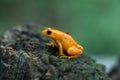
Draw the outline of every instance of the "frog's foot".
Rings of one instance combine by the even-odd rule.
[[[79,55],[74,55],[76,56],[68,56],[69,59],[74,59],[79,57]]]
[[[77,58],[79,56],[68,56],[64,55],[62,56],[58,56],[61,58],[73,59]]]
[[[69,59],[69,57],[65,55],[59,56],[61,58],[65,58]]]
[[[65,58],[70,59],[71,57],[64,54],[61,54],[57,56],[60,58]]]
[[[57,44],[53,42],[45,44],[48,46],[54,47],[57,47]]]
[[[56,57],[63,58],[67,58],[67,55],[63,54],[65,53],[61,53]]]
[[[47,46],[53,46],[53,44],[51,43],[46,43]]]

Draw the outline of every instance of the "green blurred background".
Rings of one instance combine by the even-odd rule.
[[[1,35],[4,31],[10,27],[28,23],[32,22],[39,23],[46,26],[54,26],[63,31],[68,32],[75,38],[77,42],[84,46],[85,50],[84,53],[85,53],[91,56],[101,63],[109,65],[114,63],[114,62],[119,55],[120,57],[120,35],[119,37],[120,31],[120,0],[0,0],[0,33]]]

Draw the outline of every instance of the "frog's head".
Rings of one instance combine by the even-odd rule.
[[[43,30],[42,33],[43,35],[48,37],[53,38],[54,34],[53,36],[53,29],[51,28],[47,28]]]
[[[57,39],[61,38],[60,34],[61,36],[61,31],[51,28],[47,28],[43,30],[42,33],[43,35],[56,40]]]

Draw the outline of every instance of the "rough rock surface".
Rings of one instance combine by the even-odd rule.
[[[117,64],[114,66],[113,67],[111,70],[108,75],[113,79],[111,80],[120,80],[120,59],[119,57]]]
[[[51,40],[41,35],[40,28],[42,27],[39,25],[22,25],[24,26],[20,26],[14,27],[6,32],[1,38],[0,41],[0,80],[111,80],[106,74],[104,70],[104,66],[99,64],[96,64],[95,61],[86,55],[84,54],[78,58],[76,59],[67,59],[59,58],[57,57],[58,49],[56,48],[46,46],[45,44]]]

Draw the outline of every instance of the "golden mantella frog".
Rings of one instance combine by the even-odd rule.
[[[51,46],[55,46],[59,48],[59,55],[57,55],[61,58],[67,58],[71,59],[72,58],[76,58],[81,55],[83,51],[83,47],[81,45],[77,44],[75,40],[68,34],[64,32],[51,28],[48,28],[42,31],[42,33],[43,35],[48,37],[52,39],[53,41],[52,42],[47,44],[47,45]],[[68,53],[67,54],[67,55],[63,53],[64,52]]]

